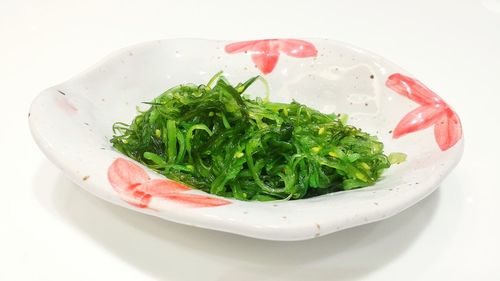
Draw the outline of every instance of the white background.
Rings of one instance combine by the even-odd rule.
[[[0,5],[0,189],[0,280],[249,280],[500,280],[500,151],[500,0],[390,1],[314,1],[186,1],[19,1],[1,0]],[[326,37],[348,42],[375,52],[395,62],[423,81],[452,105],[462,118],[466,142],[463,160],[436,192],[417,205],[390,219],[344,231],[309,241],[288,243],[262,241],[174,224],[117,207],[95,198],[67,180],[39,151],[29,133],[27,118],[30,101],[43,89],[65,80],[93,64],[113,50],[138,42],[172,37],[198,37],[220,39],[250,39],[276,37]]]

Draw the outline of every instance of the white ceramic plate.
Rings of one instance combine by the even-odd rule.
[[[236,42],[195,39],[173,39],[145,43],[117,51],[90,69],[70,80],[43,91],[33,102],[30,112],[30,126],[35,139],[48,158],[76,183],[93,194],[112,203],[144,213],[180,223],[270,240],[301,240],[317,237],[343,229],[387,218],[411,206],[432,192],[459,161],[463,150],[463,138],[459,118],[443,100],[400,68],[380,57],[346,44],[324,39],[295,40],[291,39],[279,39]],[[325,195],[304,200],[271,202],[247,202],[221,198],[196,190],[183,190],[163,195],[149,192],[151,185],[172,187],[172,183],[155,173],[115,151],[109,144],[112,124],[117,121],[130,122],[136,113],[136,106],[153,98],[172,86],[183,83],[206,83],[218,70],[223,70],[232,83],[236,83],[258,74],[263,74],[269,83],[272,101],[289,101],[293,99],[324,112],[347,113],[350,117],[350,123],[378,136],[384,143],[386,152],[404,152],[409,156],[405,163],[391,167],[376,185],[362,189]],[[250,90],[257,95],[260,89],[254,86]],[[136,193],[122,192],[126,188],[132,189]]]

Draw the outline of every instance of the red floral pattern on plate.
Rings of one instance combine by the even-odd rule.
[[[403,117],[394,130],[393,137],[398,138],[407,134],[427,128],[434,125],[434,133],[436,141],[441,150],[445,151],[453,146],[459,141],[462,136],[462,129],[460,120],[457,114],[435,93],[417,80],[401,74],[396,73],[389,76],[386,82],[386,86],[398,93],[421,105]]]
[[[212,207],[226,205],[231,203],[230,201],[218,198],[208,196],[193,194],[181,193],[191,189],[186,186],[176,182],[164,179],[151,179],[146,172],[146,171],[136,164],[128,160],[122,158],[118,158],[112,163],[108,169],[108,179],[111,185],[124,201],[134,206],[141,208],[147,208],[154,197],[160,198],[177,202],[192,207]]]
[[[289,56],[298,58],[313,57],[317,55],[317,50],[313,44],[304,40],[292,39],[266,39],[264,40],[255,40],[232,43],[225,46],[225,51],[230,54],[245,52],[250,52],[252,60],[263,74],[268,74],[272,72],[278,61],[281,52],[286,54]]]

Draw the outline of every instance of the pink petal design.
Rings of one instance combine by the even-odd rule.
[[[139,191],[134,191],[130,192],[124,192],[120,194],[123,200],[132,205],[139,208],[147,208],[152,199],[152,195]]]
[[[188,205],[195,207],[213,207],[226,205],[231,203],[230,201],[222,199],[206,196],[194,194],[173,193],[171,194],[167,194],[165,197],[171,200]]]
[[[181,184],[173,181],[162,179],[154,179],[137,186],[137,190],[150,194],[155,197],[163,197],[168,194],[180,192],[190,190],[187,186]]]
[[[245,41],[233,43],[229,44],[225,46],[225,51],[230,54],[244,52],[252,50],[253,46],[257,43],[266,41],[270,41],[268,40],[253,40],[249,41]]]
[[[398,138],[407,134],[430,127],[435,124],[434,133],[436,141],[441,150],[447,150],[456,144],[462,138],[462,130],[461,123],[457,114],[436,94],[429,89],[419,81],[401,74],[396,73],[389,76],[386,82],[386,86],[398,93],[420,104],[421,106],[407,114],[403,118],[394,129],[393,138]]]
[[[140,167],[136,164],[130,161],[126,160],[122,158],[117,158],[111,165],[108,169],[108,179],[111,184],[116,191],[120,192],[130,190],[143,183],[149,180],[150,178],[146,172]]]
[[[213,197],[189,194],[183,194],[179,192],[190,190],[190,188],[182,184],[172,181],[164,179],[155,179],[151,180],[146,171],[136,164],[128,160],[122,158],[118,158],[112,163],[108,169],[108,180],[113,188],[123,200],[132,205],[141,208],[147,208],[154,197],[170,200],[193,207],[210,207],[226,205],[231,203],[230,201]]]
[[[444,151],[450,148],[456,144],[460,140],[462,136],[462,132],[461,123],[456,113],[451,110],[448,110],[446,115],[440,118],[440,119],[436,124],[434,131],[435,137],[438,144],[441,150]]]
[[[282,52],[292,57],[301,58],[316,56],[317,54],[317,50],[313,44],[303,40],[291,39],[266,39],[264,40],[255,40],[232,43],[225,46],[225,51],[230,54],[245,52],[250,52],[252,60],[263,74],[268,74],[272,72],[278,61],[281,52]]]
[[[317,50],[314,45],[308,42],[303,40],[293,39],[285,39],[280,41],[280,51],[288,55],[289,56],[298,58],[313,57],[317,55]]]
[[[393,90],[401,95],[405,96],[418,103],[422,105],[427,105],[439,103],[445,104],[440,97],[424,85],[419,81],[401,74],[395,73],[388,77],[386,82],[386,86]]]
[[[252,60],[262,73],[265,74],[272,72],[278,61],[279,57],[279,45],[275,44],[271,41],[262,41],[256,43],[253,48],[253,52],[251,56]]]
[[[410,133],[427,128],[431,126],[436,123],[439,118],[445,113],[443,109],[444,108],[426,105],[425,105],[417,108],[412,111],[403,117],[398,124],[394,130],[393,135],[394,138],[398,138],[407,134]]]

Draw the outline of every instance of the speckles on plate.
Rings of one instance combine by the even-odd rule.
[[[85,175],[87,176],[83,176],[82,179],[83,181],[87,181],[90,177],[89,175]]]
[[[415,158],[389,172],[385,179],[372,188],[300,202],[269,202],[264,204],[270,215],[265,215],[262,210],[244,202],[210,214],[218,216],[228,223],[210,222],[210,216],[191,219],[189,213],[185,216],[180,212],[162,211],[158,214],[165,218],[176,217],[179,222],[204,225],[220,230],[276,240],[305,239],[323,235],[359,224],[376,219],[397,213],[430,192],[429,179],[442,175],[450,163],[456,162],[453,157],[427,158],[427,147],[418,137],[413,140],[420,144],[413,146],[410,139],[401,139],[397,145],[391,137],[394,120],[393,115],[399,115],[407,107],[411,110],[416,106],[394,94],[388,94],[383,83],[394,67],[390,64],[386,65],[381,59],[375,61],[361,52],[355,55],[356,61],[352,63],[353,53],[345,47],[332,48],[318,45],[320,51],[316,59],[300,60],[285,57],[281,58],[274,73],[269,78],[273,95],[284,101],[294,99],[312,106],[326,113],[347,113],[350,117],[350,123],[375,133],[389,143],[388,151],[404,151]],[[130,55],[128,50],[118,52],[119,57],[105,62],[107,73],[99,73],[96,67],[88,77],[95,80],[77,79],[43,93],[47,99],[38,99],[31,110],[30,123],[34,126],[41,125],[39,114],[46,114],[50,123],[44,125],[45,132],[64,134],[64,144],[49,153],[54,157],[67,158],[66,150],[75,147],[74,142],[79,142],[87,146],[81,148],[81,160],[66,162],[79,164],[71,168],[74,181],[85,186],[92,184],[91,192],[97,195],[106,195],[110,187],[102,184],[103,171],[94,170],[96,161],[107,161],[118,154],[108,142],[111,135],[108,121],[129,120],[128,111],[122,111],[126,101],[131,111],[153,91],[136,91],[128,86],[137,79],[136,73],[147,75],[155,82],[144,86],[148,89],[178,84],[182,81],[193,82],[186,78],[183,71],[177,72],[164,71],[164,67],[148,69],[149,65],[142,69],[142,57],[156,52],[162,62],[169,61],[176,67],[189,61],[193,50],[198,50],[199,46],[185,48],[178,44],[150,42],[147,53],[134,46]],[[223,42],[213,43],[212,50],[204,48],[201,60],[189,73],[202,69],[208,73],[223,70],[232,74],[233,83],[257,73],[247,57],[242,64],[238,58],[231,59],[223,53]],[[78,113],[70,115],[58,107],[55,99],[67,100],[78,107]],[[316,205],[328,211],[342,209],[350,200],[359,204],[349,212],[332,212],[317,212]],[[350,94],[368,95],[350,105],[347,99]],[[56,132],[60,121],[63,125],[68,119],[70,131]],[[262,226],[247,232],[241,225]],[[117,104],[117,110],[108,110],[107,103]],[[182,58],[174,58],[176,48],[182,54]],[[111,120],[91,115],[101,113],[103,117],[111,116]],[[114,91],[108,91],[109,83],[113,83]],[[276,231],[277,227],[296,231]],[[399,191],[387,189],[400,185]],[[36,136],[43,144],[44,136]],[[124,72],[111,71],[124,68]],[[287,73],[280,72],[285,68],[289,69]],[[83,181],[85,175],[91,177]],[[220,46],[215,52],[214,46]],[[88,132],[91,127],[95,132]],[[428,174],[425,169],[430,166]],[[58,93],[59,88],[64,94]],[[129,80],[124,80],[126,74]]]

